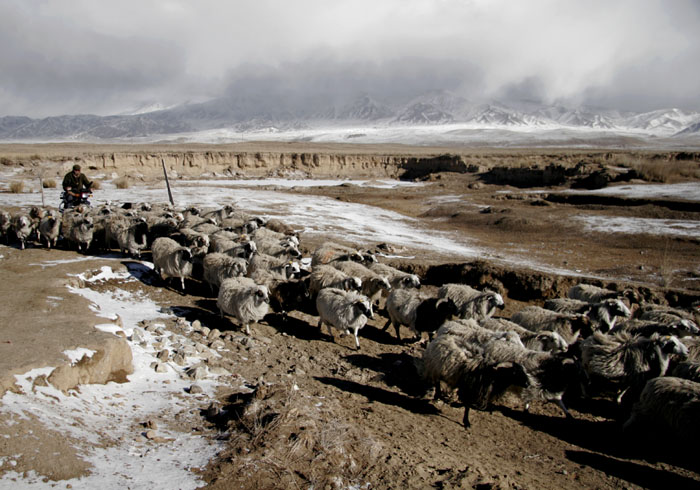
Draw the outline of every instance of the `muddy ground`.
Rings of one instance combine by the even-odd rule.
[[[252,341],[229,335],[224,367],[248,381],[252,393],[221,389],[218,406],[204,412],[201,424],[227,441],[225,450],[201,475],[211,488],[541,488],[697,488],[700,483],[700,467],[693,451],[643,439],[634,441],[623,435],[616,407],[610,401],[568,399],[575,420],[566,420],[557,406],[534,402],[528,414],[515,396],[500,400],[490,412],[472,412],[469,431],[461,425],[463,409],[450,401],[433,402],[427,395],[428,388],[416,375],[415,362],[423,352],[420,345],[397,342],[392,332],[380,330],[386,320],[380,314],[361,331],[361,350],[355,351],[352,337],[337,335],[333,339],[316,328],[317,318],[305,312],[274,313],[252,328]],[[480,260],[466,262],[417,250],[399,250],[400,255],[416,255],[411,259],[390,259],[391,263],[420,274],[428,287],[457,280],[501,290],[506,300],[505,318],[527,304],[541,304],[544,299],[564,295],[568,286],[583,280],[615,288],[634,286],[650,301],[687,306],[700,296],[700,239],[587,232],[571,218],[580,213],[606,215],[698,220],[698,204],[677,206],[651,201],[629,205],[592,200],[573,205],[547,198],[567,186],[543,189],[545,194],[525,194],[513,187],[484,182],[478,174],[437,173],[429,176],[425,187],[386,190],[348,185],[326,188],[293,189],[289,192],[329,195],[339,200],[378,206],[420,219],[436,229],[463,232],[490,253]],[[164,306],[175,306],[190,321],[199,320],[209,328],[239,334],[238,325],[217,315],[214,297],[196,281],[189,282],[186,296],[152,281],[131,284]],[[39,279],[13,284],[31,296],[48,274],[66,274],[59,268],[51,268]],[[308,253],[325,238],[343,241],[343,236],[302,237],[302,244]],[[524,249],[529,263],[515,264],[501,259]],[[571,275],[531,269],[531,263],[572,271]],[[470,199],[441,204],[433,198],[467,194]],[[11,251],[16,274],[21,277],[20,251]],[[16,310],[10,317],[20,321],[25,312]],[[47,258],[70,252],[45,252]]]

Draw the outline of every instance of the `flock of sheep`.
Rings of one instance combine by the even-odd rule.
[[[155,272],[164,280],[174,278],[184,293],[187,279],[209,284],[221,316],[230,315],[250,334],[250,325],[263,319],[272,310],[282,313],[297,310],[317,316],[319,330],[325,324],[331,337],[334,329],[353,335],[356,348],[360,349],[359,332],[379,311],[386,320],[384,331],[393,325],[398,343],[402,325],[413,333],[415,341],[425,345],[421,359],[415,359],[420,377],[435,388],[435,397],[441,397],[443,388],[453,390],[465,408],[463,423],[468,428],[470,408],[483,410],[506,391],[519,393],[526,409],[534,399],[558,403],[567,418],[571,416],[563,397],[608,397],[619,403],[625,430],[643,424],[683,438],[700,435],[700,331],[696,325],[697,305],[691,311],[644,303],[630,290],[618,292],[582,283],[571,288],[566,297],[546,301],[543,306],[528,306],[506,319],[494,315],[505,306],[502,296],[494,291],[474,289],[464,284],[444,284],[437,288],[421,286],[420,278],[378,261],[376,254],[327,241],[312,252],[310,263],[302,261],[298,233],[281,221],[252,216],[229,205],[214,209],[177,209],[164,205],[126,205],[68,209],[61,215],[53,210],[36,207],[25,213],[0,212],[0,232],[8,243],[15,239],[23,249],[32,237],[49,247],[57,245],[60,236],[67,247],[83,250],[112,250],[115,243],[121,252],[137,257],[145,250],[151,250]]]

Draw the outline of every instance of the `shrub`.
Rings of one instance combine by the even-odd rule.
[[[0,157],[0,164],[5,166],[12,165],[12,160],[7,157]]]
[[[42,180],[42,187],[45,188],[52,188],[52,189],[57,187],[56,181],[53,179],[44,179],[46,180]]]
[[[11,181],[9,188],[11,193],[22,193],[24,190],[24,182],[20,181],[13,181],[12,183]]]
[[[91,189],[94,190],[100,190],[102,187],[101,182],[97,180],[93,180],[92,183]]]
[[[130,187],[130,183],[128,178],[126,177],[122,177],[115,180],[114,183],[118,189],[127,189]]]

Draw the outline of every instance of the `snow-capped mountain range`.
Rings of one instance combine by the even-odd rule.
[[[384,137],[388,141],[413,142],[408,135],[424,134],[416,141],[420,144],[430,143],[430,134],[448,135],[457,142],[471,131],[484,133],[490,131],[552,136],[556,132],[618,136],[641,139],[700,139],[700,113],[683,111],[675,108],[638,113],[583,107],[572,108],[556,105],[544,105],[527,101],[507,104],[496,101],[476,103],[446,91],[435,91],[400,104],[378,100],[366,94],[348,103],[337,105],[318,100],[290,101],[278,96],[231,97],[170,107],[148,104],[123,114],[108,116],[84,115],[67,115],[37,119],[19,116],[0,117],[0,141],[153,141],[157,140],[200,141],[237,141],[269,135],[265,139],[312,140],[343,140],[352,137],[357,141],[379,142]]]

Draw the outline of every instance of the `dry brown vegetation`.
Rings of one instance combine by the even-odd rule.
[[[55,180],[53,179],[43,179],[42,182],[42,187],[45,188],[52,188],[50,189],[56,188],[57,185]]]
[[[20,181],[14,181],[10,183],[9,188],[10,192],[15,194],[24,192],[24,182]]]
[[[130,182],[128,178],[126,177],[121,177],[113,181],[118,190],[119,189],[128,189],[130,186]],[[99,187],[92,187],[95,189],[99,189]]]

